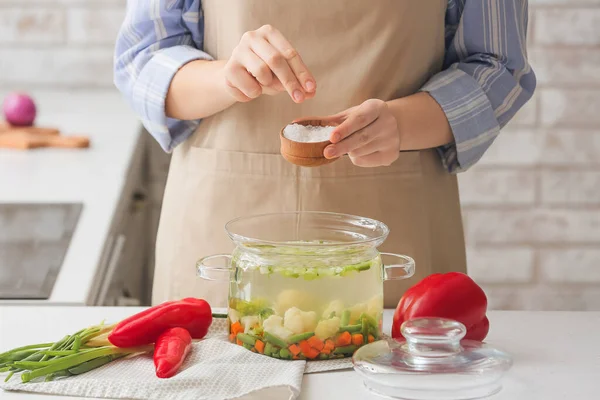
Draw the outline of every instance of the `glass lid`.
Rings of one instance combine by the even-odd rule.
[[[501,379],[506,371],[513,365],[509,355],[482,342],[463,340],[467,330],[464,325],[456,321],[439,318],[419,318],[405,322],[400,329],[405,340],[399,340],[388,338],[369,344],[357,350],[353,357],[354,369],[363,377],[365,386],[370,390],[386,398],[420,400],[457,400],[485,398],[501,390]]]
[[[264,251],[270,247],[279,251],[287,247],[304,251],[318,249],[333,251],[342,247],[346,249],[353,248],[378,247],[384,242],[389,233],[388,227],[380,221],[353,215],[325,212],[303,211],[299,212],[287,212],[267,214],[238,218],[228,222],[225,227],[229,236],[238,246],[242,246],[250,250],[254,248]]]

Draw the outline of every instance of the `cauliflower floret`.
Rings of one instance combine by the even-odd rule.
[[[244,333],[248,333],[254,326],[259,325],[260,321],[259,317],[257,316],[246,316],[241,318],[241,322],[244,328]]]
[[[322,315],[323,320],[324,319],[329,319],[331,316],[333,312],[335,316],[341,316],[344,309],[344,303],[340,300],[335,300],[331,302],[330,302],[328,306],[325,309]]]
[[[379,294],[380,295],[373,296],[367,303],[367,313],[371,316],[377,320],[379,319],[381,314],[383,311],[383,295]]]
[[[230,308],[228,312],[228,315],[231,322],[233,324],[239,321],[240,321],[240,315],[238,311],[232,308]]]
[[[284,327],[290,330],[296,334],[306,332],[312,332],[315,328],[317,324],[317,316],[315,312],[311,311],[305,312],[296,307],[291,307],[285,312],[284,319]]]
[[[315,334],[319,339],[324,340],[335,335],[338,331],[340,327],[340,317],[333,317],[333,318],[320,321],[315,329]]]
[[[282,326],[283,322],[283,318],[276,315],[272,315],[263,321],[263,330],[280,338],[285,340],[291,336],[294,333]]]
[[[312,304],[313,306],[314,301],[313,297],[309,293],[297,290],[290,289],[282,291],[277,297],[277,301],[274,308],[275,312],[282,317],[288,309],[293,307],[297,307],[301,309],[313,309]]]
[[[357,323],[359,319],[361,314],[365,313],[367,310],[367,305],[364,303],[358,303],[349,309],[351,314],[350,315],[350,324],[355,324]]]

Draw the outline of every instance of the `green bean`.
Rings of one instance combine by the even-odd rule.
[[[362,313],[360,319],[366,319],[370,326],[377,329],[378,328],[378,324],[376,320],[368,314]]]
[[[362,325],[360,324],[356,324],[354,325],[340,326],[339,331],[341,333],[346,331],[350,333],[354,333],[358,332],[362,329]]]
[[[243,347],[247,349],[247,350],[251,350],[253,347],[253,346],[246,343],[242,343]]]
[[[366,344],[368,343],[369,326],[368,322],[366,318],[363,318],[362,321],[362,327],[363,343]]]
[[[287,343],[278,337],[265,331],[264,334],[265,339],[270,342],[274,345],[282,348],[287,347]]]
[[[242,343],[247,344],[252,348],[255,344],[256,343],[256,339],[253,337],[247,334],[242,333],[238,333],[237,335],[237,339],[241,341]]]
[[[77,375],[85,373],[93,369],[97,368],[106,364],[112,361],[121,357],[125,356],[125,354],[112,354],[114,355],[109,355],[93,359],[68,369],[68,372],[73,375]]]
[[[0,373],[8,372],[10,371],[12,367],[10,366],[2,366],[4,367],[0,368]]]
[[[291,353],[290,352],[287,348],[282,348],[279,354],[282,359],[291,359],[292,357]]]
[[[306,333],[301,333],[296,335],[290,336],[287,341],[289,344],[293,344],[298,343],[301,341],[306,340],[315,335],[314,332],[304,332]]]
[[[320,353],[318,357],[318,359],[323,360],[329,359],[330,358],[328,354],[322,353]]]
[[[373,339],[378,340],[379,336],[379,329],[378,329],[371,327],[370,326],[369,333],[375,338]]]
[[[335,354],[350,354],[354,352],[357,348],[357,346],[355,345],[350,345],[348,346],[338,347],[332,352]]]
[[[341,320],[341,326],[347,326],[350,320],[351,313],[350,310],[345,310],[342,315]]]
[[[277,352],[273,352],[271,355],[271,357],[279,359],[280,357],[279,353]]]
[[[266,342],[264,350],[264,354],[267,355],[271,355],[272,351],[273,351],[273,347],[270,342]]]
[[[353,267],[358,271],[362,271],[369,270],[371,267],[371,261],[367,261],[359,264],[357,264]]]

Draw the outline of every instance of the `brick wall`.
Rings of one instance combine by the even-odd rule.
[[[600,0],[530,0],[530,24],[529,47],[530,58],[538,77],[537,94],[503,132],[478,165],[460,177],[468,250],[470,274],[486,288],[492,308],[515,309],[543,309],[600,310]],[[124,12],[125,0],[0,0],[0,88],[42,88],[67,87],[86,90],[112,87],[112,57],[114,40]],[[158,174],[152,190],[157,201],[162,193],[162,174]]]
[[[41,88],[66,87],[76,89],[103,88],[112,88],[112,62],[115,37],[124,16],[126,0],[0,0],[0,86],[8,88]]]
[[[529,56],[538,78],[537,94],[501,134],[489,151],[475,168],[460,176],[470,274],[485,287],[494,308],[513,309],[527,309],[600,310],[600,0],[530,0]]]

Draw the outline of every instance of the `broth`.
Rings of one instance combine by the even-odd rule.
[[[230,340],[247,348],[275,358],[294,359],[324,359],[349,357],[360,346],[378,339],[380,335],[383,306],[383,285],[381,259],[377,251],[334,257],[306,257],[296,254],[269,260],[245,253],[238,257],[234,256],[230,297]]]

